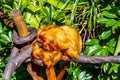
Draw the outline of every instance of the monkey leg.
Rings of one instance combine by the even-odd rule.
[[[46,67],[46,71],[47,77],[48,80],[57,80],[55,72],[54,66],[49,66],[51,67]]]
[[[57,80],[62,80],[63,77],[65,73],[68,66],[69,66],[69,62],[66,62],[59,74],[58,73]]]
[[[33,80],[44,80],[39,70],[39,66],[34,64],[28,64],[27,66],[27,70],[31,76],[32,76]]]

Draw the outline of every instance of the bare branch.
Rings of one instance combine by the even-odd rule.
[[[109,63],[120,63],[120,56],[79,56],[79,58],[77,59],[71,58],[73,59],[69,59],[66,61],[72,61],[78,63],[83,63],[88,64],[86,63],[92,64],[96,64]]]
[[[13,73],[25,60],[30,57],[32,48],[32,45],[27,45],[27,49],[23,51],[21,51],[19,55],[17,56],[19,57],[16,57],[10,60],[9,61],[6,66],[3,77],[3,80],[11,80],[11,77]]]

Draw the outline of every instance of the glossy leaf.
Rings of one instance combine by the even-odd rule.
[[[10,31],[8,32],[8,36],[10,40],[11,42],[12,40],[12,31]]]
[[[85,44],[88,45],[99,45],[99,40],[97,39],[90,39],[86,41]]]
[[[9,37],[8,36],[4,34],[0,34],[0,38],[6,42],[6,43],[11,41]]]
[[[106,39],[110,37],[111,35],[111,30],[106,30],[108,31],[104,31],[100,36],[102,39]]]
[[[85,71],[81,71],[83,72],[80,72],[78,79],[79,80],[91,80],[93,76]]]
[[[98,50],[95,54],[97,56],[107,56],[108,54],[108,50],[104,48],[102,48]]]
[[[98,54],[99,50],[100,52],[102,48],[100,45],[95,45],[91,46],[87,48],[86,47],[86,51],[87,55],[93,55]]]

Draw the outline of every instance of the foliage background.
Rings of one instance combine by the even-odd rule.
[[[82,37],[83,41],[83,50],[80,54],[80,55],[93,56],[93,55],[100,56],[107,56],[111,55],[118,56],[120,51],[120,35],[119,37],[120,29],[120,4],[119,0],[0,0],[0,11],[2,11],[9,16],[10,19],[12,19],[10,12],[13,9],[19,9],[21,12],[27,25],[28,26],[33,27],[37,29],[39,29],[41,25],[53,24],[60,25],[71,25],[75,27],[78,31]],[[120,66],[119,64],[111,63],[107,63],[99,65],[83,64],[79,64],[72,62],[71,62],[69,67],[68,68],[63,80],[119,80],[120,78]],[[12,41],[12,29],[7,26],[0,19],[0,80],[2,80],[2,77],[5,66],[8,62],[10,53],[13,46]],[[12,80],[32,80],[32,79],[29,74],[26,70],[26,65],[24,64],[12,75]],[[63,64],[59,64],[60,67]],[[59,72],[57,68],[57,72]]]

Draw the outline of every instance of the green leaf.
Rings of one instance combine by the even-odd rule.
[[[113,27],[112,25],[112,30],[118,29],[120,26],[120,20],[117,20],[115,25]]]
[[[112,79],[114,80],[118,79],[119,80],[118,77],[119,75],[120,77],[120,74],[118,73],[112,73]]]
[[[1,68],[5,67],[5,63],[3,62],[4,61],[0,62],[0,68]]]
[[[90,39],[86,41],[85,44],[88,45],[99,45],[99,40],[97,39]]]
[[[16,8],[16,9],[20,9],[22,0],[18,0],[18,2]]]
[[[4,4],[3,7],[8,8],[10,10],[12,10],[12,7],[10,5]]]
[[[87,71],[83,71],[79,73],[78,79],[75,80],[91,80],[93,76],[89,73]]]
[[[46,0],[46,2],[60,9],[61,8],[63,7],[64,4],[65,3],[60,0]],[[73,8],[73,4],[71,3],[69,3],[65,8],[65,10],[71,10]]]
[[[110,19],[105,18],[101,17],[97,19],[97,23],[105,24],[106,22],[110,20]]]
[[[110,53],[114,54],[115,48],[111,47],[109,47],[108,50]]]
[[[54,17],[54,12],[55,10],[53,6],[50,6],[49,10],[50,8],[50,19],[52,22],[53,15]]]
[[[116,24],[112,26],[112,30],[114,30],[118,28],[118,25]]]
[[[8,36],[10,40],[11,42],[12,40],[12,31],[10,31],[8,32]]]
[[[6,43],[11,41],[9,37],[8,36],[4,34],[0,34],[0,38],[6,42]]]
[[[50,17],[51,19],[50,14],[50,9],[48,7],[44,7],[46,8],[43,8],[43,11],[41,15],[49,22],[50,22]]]
[[[87,55],[90,55],[88,56],[93,55],[94,55],[98,53],[102,48],[100,45],[95,45],[93,46],[87,47],[86,50]]]
[[[2,51],[4,49],[0,44],[0,51]],[[1,40],[0,43],[1,45]],[[1,58],[0,57],[0,59],[1,59]]]
[[[23,16],[25,19],[26,23],[29,23],[30,18],[32,14],[28,12],[25,12],[23,15]]]
[[[116,41],[113,37],[109,42],[109,47],[115,47],[116,45]]]
[[[37,6],[32,5],[34,4],[29,4],[29,6],[27,8],[33,12],[37,12],[40,8]]]
[[[26,6],[29,6],[29,2],[28,1],[24,3],[22,3],[21,10],[22,13],[24,9],[28,7]],[[21,1],[23,2],[23,0]]]
[[[0,33],[4,32],[2,30],[2,25],[0,21]]]
[[[108,68],[109,70],[110,64],[108,63],[106,63],[101,66],[105,73],[106,71],[107,73]]]
[[[88,22],[88,27],[90,31],[92,28],[92,19],[93,13],[92,15],[92,10],[91,8],[90,15]]]
[[[108,55],[108,51],[107,48],[102,48],[98,50],[98,53],[97,51],[95,55],[98,56],[107,56]]]
[[[77,8],[77,7],[79,0],[75,0],[75,3],[74,3],[71,15],[70,20],[72,26],[74,19]]]
[[[110,20],[106,22],[106,27],[110,27],[114,26],[117,22],[116,20],[112,19],[110,19]]]
[[[38,29],[39,25],[39,24],[35,16],[32,15],[30,18],[29,22],[27,22],[29,25],[29,27],[33,27],[37,29]]]
[[[102,12],[103,16],[104,16],[108,18],[119,18],[115,15],[117,14],[109,13],[108,11],[104,11]]]
[[[103,56],[108,56],[109,53],[107,48],[103,48],[100,52],[100,55]]]
[[[119,26],[120,28],[120,20],[117,21],[117,26]]]
[[[102,9],[103,10],[111,10],[112,9],[110,5],[108,5],[108,6]]]
[[[104,31],[100,36],[102,39],[106,39],[110,37],[111,35],[111,30],[106,30],[108,31]]]
[[[54,17],[53,18],[58,21],[60,21],[64,19],[65,17],[64,12],[62,11],[57,11],[54,13]]]

